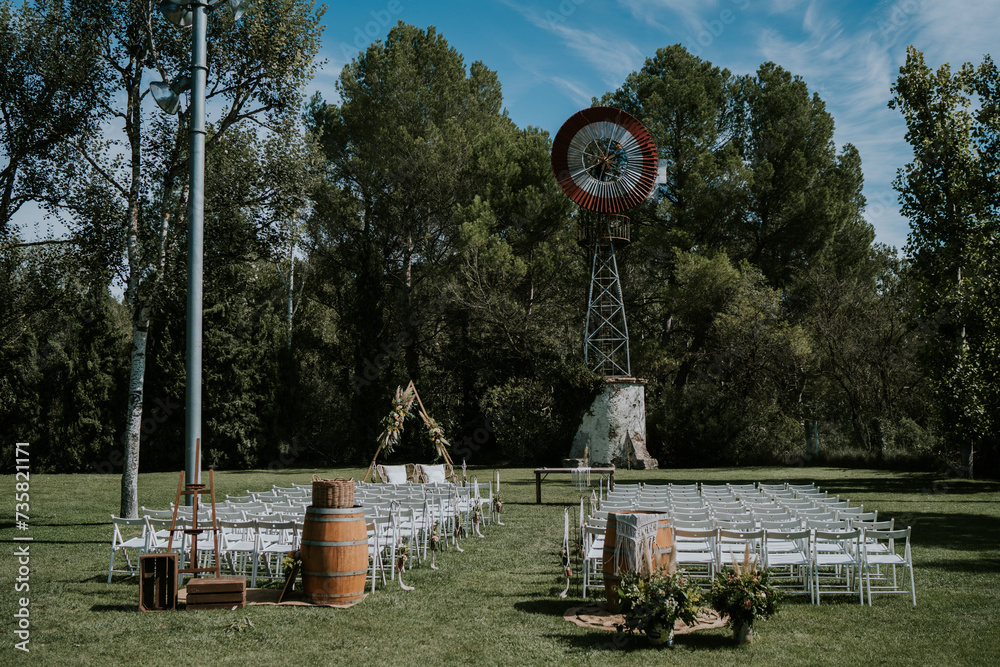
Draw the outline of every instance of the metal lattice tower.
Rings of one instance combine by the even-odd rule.
[[[580,206],[579,243],[592,251],[592,269],[585,332],[584,356],[588,367],[607,378],[631,378],[628,333],[615,249],[630,242],[629,218],[621,214],[643,203],[653,190],[658,169],[656,146],[651,136],[638,120],[626,112],[610,107],[593,107],[574,114],[561,127],[553,142],[552,167],[558,183],[568,197]]]
[[[618,376],[630,377],[629,343],[626,318],[613,242],[602,241],[594,246],[585,335],[585,362],[591,370],[607,377]]]
[[[580,226],[580,244],[592,247],[592,267],[586,319],[584,349],[585,362],[590,369],[606,377],[631,377],[629,341],[626,317],[616,256],[615,247],[629,242],[629,220],[626,216],[607,215],[585,216]]]

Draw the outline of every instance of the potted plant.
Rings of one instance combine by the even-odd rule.
[[[780,599],[780,593],[770,582],[770,569],[760,567],[759,558],[750,558],[748,546],[741,566],[734,557],[732,569],[723,571],[717,574],[710,593],[711,604],[722,616],[728,616],[728,626],[732,628],[737,644],[750,643],[753,639],[754,620],[770,617],[777,612],[777,606]]]
[[[631,633],[638,631],[645,633],[650,642],[659,646],[672,646],[675,621],[679,619],[690,626],[696,623],[701,595],[696,586],[692,585],[682,569],[671,574],[663,570],[657,570],[646,576],[632,571],[622,574],[617,591],[624,617],[623,629]]]

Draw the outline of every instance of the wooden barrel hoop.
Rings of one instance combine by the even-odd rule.
[[[363,509],[359,506],[350,508],[327,508],[311,506],[306,509],[302,532],[301,552],[303,587],[306,600],[318,604],[348,604],[363,599],[368,571],[368,541]]]

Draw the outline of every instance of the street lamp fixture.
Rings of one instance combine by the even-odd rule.
[[[191,88],[190,76],[182,75],[169,84],[166,82],[151,82],[149,87],[151,95],[156,103],[165,113],[173,115],[178,112],[180,94]]]

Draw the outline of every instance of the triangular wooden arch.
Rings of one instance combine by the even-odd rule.
[[[394,406],[402,401],[404,405],[404,410],[407,414],[415,399],[419,406],[419,415],[428,429],[441,429],[428,414],[412,380],[410,380],[405,390],[398,386]],[[387,429],[378,438],[379,445],[364,478],[365,483],[369,479],[374,469],[379,455],[392,438],[392,433]],[[447,448],[449,444],[440,433],[436,443],[437,453],[450,465],[454,465]]]

